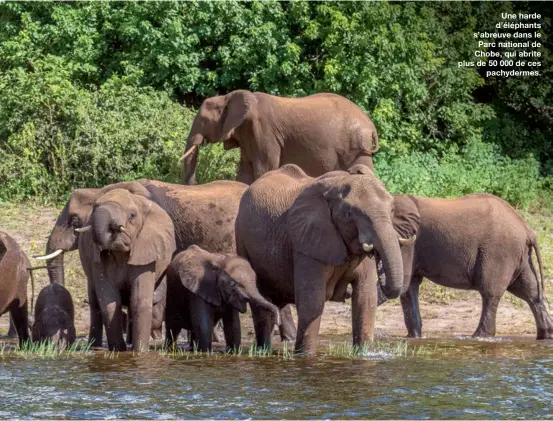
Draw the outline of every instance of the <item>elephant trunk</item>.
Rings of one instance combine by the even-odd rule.
[[[279,327],[281,323],[280,314],[280,309],[275,305],[271,303],[262,296],[259,292],[255,291],[250,293],[250,302],[272,313],[274,323]]]
[[[386,282],[382,286],[382,292],[390,299],[399,297],[401,293],[403,285],[403,262],[397,233],[390,222],[387,223],[375,224],[376,236],[375,248],[381,261],[386,278]],[[360,240],[363,240],[362,236],[360,234]]]
[[[52,259],[47,261],[47,269],[50,282],[64,286],[64,253],[61,253]],[[53,244],[52,237],[50,237],[47,244],[46,251],[47,255],[52,253],[60,249]]]
[[[192,185],[196,184],[196,179],[195,174],[199,153],[199,146],[203,141],[204,137],[200,134],[190,134],[187,141],[187,145],[183,156],[184,161],[183,184],[188,185]]]
[[[78,245],[77,241],[78,237],[73,228],[69,224],[69,214],[68,205],[66,204],[49,236],[46,248],[46,256],[52,255],[56,257],[51,258],[47,258],[46,262],[50,283],[55,283],[64,286],[64,253],[71,251],[76,250]]]
[[[102,249],[109,249],[113,235],[113,231],[112,227],[116,225],[119,226],[115,220],[114,215],[111,209],[105,205],[104,205],[97,208],[94,212],[91,218],[91,222],[94,241],[101,246]]]

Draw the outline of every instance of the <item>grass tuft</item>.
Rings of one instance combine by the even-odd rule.
[[[39,342],[25,341],[21,347],[11,347],[9,344],[5,343],[0,344],[0,357],[12,357],[10,356],[22,357],[26,359],[35,357],[46,358],[71,357],[78,355],[82,355],[86,354],[90,351],[91,345],[85,340],[81,340],[77,341],[71,345],[60,345],[48,340]]]

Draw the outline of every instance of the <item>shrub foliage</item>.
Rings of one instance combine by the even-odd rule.
[[[536,201],[553,174],[553,135],[551,51],[551,10],[545,3],[471,3],[271,2],[158,2],[0,3],[0,200],[18,200],[35,197],[57,201],[74,187],[103,185],[120,180],[147,177],[179,182],[179,159],[194,112],[205,97],[241,88],[288,96],[302,96],[323,91],[336,92],[354,101],[372,117],[379,131],[382,150],[376,158],[377,171],[392,191],[438,196],[453,196],[474,191],[486,191],[500,195],[515,205],[526,206]],[[493,31],[502,11],[521,11],[542,13],[543,75],[537,78],[489,79],[477,68],[456,66],[458,61],[474,59],[475,42],[472,33],[477,30]],[[224,153],[219,144],[202,149],[197,181],[234,177],[237,153]]]

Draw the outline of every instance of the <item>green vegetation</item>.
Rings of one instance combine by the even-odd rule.
[[[49,358],[72,357],[79,355],[83,355],[89,352],[91,348],[87,340],[79,340],[69,346],[59,346],[55,343],[51,341],[32,342],[30,341],[24,342],[22,347],[18,347],[16,348],[4,343],[0,344],[0,358],[13,356],[25,358],[34,358],[32,357]]]
[[[242,88],[289,96],[301,96],[323,91],[335,92],[353,100],[372,116],[380,135],[381,151],[376,157],[377,172],[392,192],[405,192],[436,196],[455,196],[479,190],[497,194],[519,207],[552,204],[553,144],[553,94],[551,8],[540,2],[437,2],[433,3],[309,2],[228,2],[37,2],[0,3],[0,201],[39,200],[59,203],[75,187],[103,185],[117,181],[146,177],[178,182],[180,167],[178,163],[195,110],[206,97]],[[541,76],[532,78],[484,78],[484,72],[472,67],[457,67],[459,60],[474,61],[474,31],[492,31],[502,12],[541,12],[542,34]],[[224,153],[220,145],[201,150],[198,182],[234,177],[237,153]]]

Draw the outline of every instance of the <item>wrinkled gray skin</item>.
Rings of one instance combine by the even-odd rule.
[[[27,293],[27,285],[29,278],[28,268],[30,268],[30,264],[27,256],[21,249],[15,240],[5,232],[0,231],[0,315],[9,312],[15,326],[19,340],[20,346],[25,341],[29,339],[29,332],[28,327],[29,323]]]
[[[320,323],[325,301],[332,300],[343,301],[349,282],[352,286],[352,327],[354,344],[361,345],[373,338],[377,299],[375,261],[367,256],[374,255],[381,263],[386,276],[385,294],[391,298],[399,297],[403,284],[403,267],[398,234],[392,226],[393,198],[385,189],[382,183],[366,168],[367,174],[353,174],[343,171],[336,171],[317,178],[311,178],[295,165],[287,165],[263,176],[251,185],[242,198],[236,222],[237,250],[239,255],[247,259],[258,276],[258,287],[262,295],[279,307],[292,303],[296,303],[298,315],[298,331],[295,348],[297,352],[316,353]],[[273,318],[263,309],[251,304],[258,346],[270,346],[270,332]]]
[[[212,254],[194,245],[175,256],[168,269],[168,297],[167,302],[166,335],[168,347],[173,345],[173,338],[177,338],[182,328],[192,330],[196,347],[201,351],[211,350],[211,342],[213,327],[222,318],[227,349],[238,349],[241,342],[241,332],[239,314],[246,312],[248,302],[253,303],[271,312],[276,324],[280,325],[280,309],[261,296],[256,285],[256,276],[249,263],[244,259],[234,255]]]
[[[47,241],[46,254],[50,254],[58,250],[63,252],[47,262],[50,283],[64,284],[64,254],[77,249],[79,237],[85,235],[74,230],[88,225],[94,202],[102,195],[116,188],[125,189],[134,194],[141,195],[153,201],[166,211],[173,223],[175,229],[177,252],[182,251],[194,243],[213,253],[236,253],[234,227],[240,199],[247,186],[241,183],[229,181],[218,181],[198,186],[186,186],[145,179],[135,181],[112,184],[102,188],[77,189],[73,191],[56,222]],[[102,344],[102,328],[101,315],[93,293],[89,287],[90,318],[91,322],[89,338],[95,344]],[[288,337],[295,338],[295,330],[289,308],[284,308],[281,317],[283,321],[288,320],[287,326],[292,326],[285,332]],[[152,326],[152,336],[157,337],[161,331],[161,324]],[[87,284],[91,285],[90,277]]]
[[[49,340],[61,346],[67,346],[75,343],[76,333],[74,323],[74,308],[72,299],[70,294],[63,286],[56,284],[51,284],[42,289],[38,296],[35,308],[35,320],[32,329],[32,338],[34,342],[37,342]]]
[[[140,195],[133,194],[124,189],[116,189],[108,192],[96,200],[90,219],[92,230],[83,234],[79,244],[79,250],[84,269],[91,281],[91,288],[98,303],[110,350],[125,351],[126,347],[122,330],[122,306],[126,296],[129,300],[130,318],[132,322],[132,344],[134,350],[147,350],[152,326],[154,293],[155,287],[161,283],[176,247],[173,223],[165,211],[152,201]]]
[[[341,96],[328,93],[322,93],[300,98],[285,98],[257,92],[253,93],[245,90],[236,90],[226,95],[212,97],[205,100],[194,120],[188,138],[184,158],[183,184],[195,184],[195,173],[200,145],[205,141],[210,143],[223,142],[225,149],[240,148],[240,161],[236,181],[250,184],[268,171],[274,170],[286,164],[296,164],[309,175],[315,177],[336,170],[344,170],[355,164],[363,164],[373,168],[372,156],[378,149],[378,137],[374,124],[356,104]]]
[[[477,290],[481,294],[483,306],[479,324],[473,336],[478,337],[494,337],[496,328],[495,321],[498,304],[503,294],[507,291],[527,302],[535,318],[538,339],[551,339],[553,335],[553,322],[546,309],[543,292],[543,273],[540,254],[535,232],[507,202],[495,196],[487,194],[473,194],[454,199],[443,199],[401,195],[394,196],[395,205],[394,226],[403,236],[417,235],[415,244],[403,247],[406,292],[400,297],[409,337],[421,337],[422,323],[418,303],[419,287],[424,277],[442,286],[468,290]],[[540,275],[533,265],[531,255],[536,252]]]

